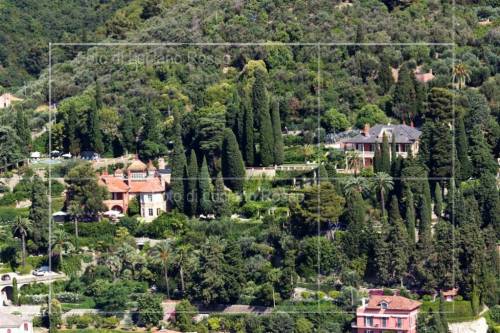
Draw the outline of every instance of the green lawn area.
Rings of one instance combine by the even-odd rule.
[[[472,307],[470,301],[461,300],[463,301],[445,302],[444,304],[445,314],[448,322],[460,322],[473,320],[477,317],[473,314]],[[439,301],[434,302],[423,302],[421,309],[421,311],[427,311],[431,309],[435,312],[439,312]]]
[[[62,330],[58,330],[59,332],[72,333],[116,333],[135,332],[133,331],[118,330],[110,329],[101,329],[103,328],[97,329],[73,329],[65,330],[67,329]],[[135,331],[138,332],[139,332],[139,330]]]
[[[83,302],[79,303],[63,303],[61,304],[63,312],[64,311],[68,311],[74,309],[91,309],[96,307],[94,300],[92,298],[88,297]]]
[[[0,221],[8,221],[13,220],[16,216],[21,215],[19,216],[27,217],[29,212],[29,208],[21,208],[19,209],[14,207],[4,206],[0,206]]]

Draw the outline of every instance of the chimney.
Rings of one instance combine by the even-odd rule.
[[[367,298],[364,297],[361,299],[362,305],[364,308],[367,304]]]
[[[367,122],[364,126],[363,133],[364,136],[368,137],[369,135],[370,126]]]
[[[164,158],[159,158],[158,161],[158,169],[160,170],[165,169],[165,162]]]
[[[432,67],[429,72],[430,74],[434,74],[433,73]]]

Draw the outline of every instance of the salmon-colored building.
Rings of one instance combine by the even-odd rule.
[[[421,303],[401,296],[394,296],[374,295],[369,298],[368,302],[363,301],[364,304],[357,309],[356,314],[356,322],[352,324],[354,333],[381,333],[385,332],[404,333],[416,333],[417,316]]]
[[[147,221],[153,220],[167,210],[166,197],[166,183],[163,177],[161,177],[151,162],[147,165],[139,160],[135,160],[125,171],[119,169],[114,172],[114,175],[105,174],[100,177],[100,185],[105,186],[112,197],[104,202],[108,209],[123,213],[127,212],[130,200],[137,198],[139,199],[141,216]]]

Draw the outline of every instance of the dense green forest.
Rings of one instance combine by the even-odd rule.
[[[37,35],[14,28],[4,36],[16,46],[5,46],[2,71],[15,71],[3,87],[16,86],[29,77],[26,100],[0,112],[0,153],[5,163],[18,161],[34,150],[49,154],[48,110],[49,96],[47,66],[15,39],[37,46],[23,36],[32,36],[45,49],[47,40],[96,41],[108,44],[54,47],[51,99],[55,120],[51,127],[50,148],[76,155],[89,150],[110,158],[132,153],[145,162],[165,158],[171,171],[169,211],[148,224],[140,220],[140,202],[132,201],[126,216],[117,223],[97,219],[108,195],[95,176],[127,166],[119,163],[98,170],[76,159],[56,165],[50,170],[64,180],[67,197],[61,198],[62,186],[50,183],[54,199],[68,213],[72,221],[56,226],[51,240],[48,236],[48,181],[28,168],[20,171],[24,179],[12,189],[2,186],[1,219],[13,224],[0,245],[0,260],[13,269],[25,271],[48,260],[45,249],[51,244],[53,265],[72,279],[54,284],[57,300],[49,305],[56,314],[73,305],[65,293],[76,295],[74,303],[112,313],[148,308],[133,319],[137,326],[157,325],[161,297],[179,300],[178,317],[172,326],[183,331],[274,332],[349,332],[353,311],[365,294],[364,288],[377,287],[425,302],[418,328],[446,333],[446,322],[474,318],[488,305],[490,326],[498,326],[499,278],[500,198],[498,188],[498,160],[500,152],[499,66],[500,52],[499,7],[497,1],[458,1],[455,7],[449,1],[247,1],[211,0],[202,2],[139,0],[135,1],[103,1],[93,4],[88,16],[75,5],[67,16],[76,18]],[[396,144],[385,137],[376,151],[373,166],[348,175],[341,171],[360,162],[355,155],[325,146],[327,135],[385,123],[414,125],[422,132],[418,152],[408,151],[407,158],[397,157]],[[216,314],[196,324],[190,318],[201,307],[214,307],[221,304],[241,304],[274,307],[271,316],[226,316]],[[42,324],[53,330],[63,324],[68,328],[105,325],[116,328],[115,316],[62,319],[41,314]],[[245,178],[245,167],[265,167],[316,162],[314,171],[277,171],[276,178]],[[458,287],[460,314],[444,316],[444,302],[432,298],[436,293]],[[21,289],[19,303],[31,304],[49,291],[37,285]],[[138,248],[134,236],[165,240],[154,246]],[[16,202],[31,199],[29,211],[16,209]],[[293,292],[297,286],[306,289],[298,298]],[[19,26],[30,20],[10,18]],[[426,73],[433,76],[428,80],[416,79]],[[199,218],[213,214],[212,222]],[[93,32],[84,37],[82,29]]]

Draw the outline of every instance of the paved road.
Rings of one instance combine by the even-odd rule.
[[[17,280],[18,285],[22,285],[31,283],[35,282],[40,283],[48,283],[59,280],[63,280],[67,278],[64,273],[54,273],[54,272],[49,275],[45,276],[23,275],[19,275],[15,273],[8,273],[11,279],[7,281],[0,280],[0,287],[7,286],[11,286],[14,276]],[[4,275],[6,274],[1,274]]]

